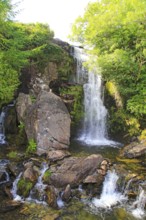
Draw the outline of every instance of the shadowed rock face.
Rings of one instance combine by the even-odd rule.
[[[48,153],[48,151],[53,150],[58,150],[67,149],[70,142],[69,140],[70,138],[70,116],[66,107],[61,99],[53,93],[45,91],[42,91],[38,96],[35,103],[33,104],[28,108],[26,112],[25,123],[25,129],[28,139],[33,139],[36,141],[37,145],[37,152],[39,155],[44,153]]]

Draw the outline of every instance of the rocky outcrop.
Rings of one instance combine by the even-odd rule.
[[[32,102],[30,96],[27,94],[21,93],[20,92],[16,101],[16,105],[17,117],[19,122],[23,122],[25,118],[26,111],[28,108],[28,107],[32,105]]]
[[[58,68],[56,63],[52,62],[48,62],[47,66],[44,69],[43,73],[37,73],[37,70],[32,71],[31,75],[31,79],[29,84],[30,89],[30,93],[36,97],[42,90],[48,91],[50,90],[49,85],[51,81],[58,79]]]
[[[94,154],[85,158],[79,158],[73,157],[67,158],[63,161],[62,165],[53,173],[52,171],[52,174],[50,178],[50,183],[54,185],[54,186],[58,188],[61,187],[66,187],[69,183],[71,187],[72,186],[77,186],[82,183],[83,183],[87,176],[92,175],[98,172],[97,170],[100,166],[100,165],[103,160],[102,156],[97,154],[95,156]],[[97,180],[98,182],[98,177]]]
[[[146,153],[146,140],[144,140],[142,141],[138,143],[139,142],[134,142],[124,147],[121,151],[120,156],[123,157],[130,158],[134,158],[139,157]]]
[[[44,153],[48,153],[51,150],[58,150],[67,149],[69,145],[70,133],[70,116],[66,107],[61,99],[61,98],[50,92],[44,91],[42,91],[38,96],[35,103],[33,104],[27,109],[26,113],[25,122],[25,129],[27,136],[28,140],[32,139],[36,142],[37,146],[37,153],[40,155]]]
[[[57,150],[55,151],[49,151],[47,156],[50,161],[56,161],[64,159],[66,157],[68,157],[72,155],[68,152],[70,151],[64,150]]]

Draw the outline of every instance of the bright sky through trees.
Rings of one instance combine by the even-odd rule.
[[[71,25],[78,16],[83,14],[86,7],[89,2],[94,0],[22,0],[19,2],[19,0],[12,0],[13,4],[14,3],[18,2],[18,6],[16,11],[20,10],[15,19],[21,22],[27,22],[25,23],[36,22],[40,22],[47,23],[49,24],[51,29],[55,31],[55,37],[59,38],[63,40],[67,40],[67,37],[70,31]]]

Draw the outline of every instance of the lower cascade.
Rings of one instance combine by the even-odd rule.
[[[146,200],[146,194],[143,188],[140,186],[139,195],[137,197],[136,201],[133,203],[132,208],[132,212],[133,216],[135,216],[137,218],[141,218],[145,215],[145,211],[144,208],[145,210]]]
[[[90,204],[89,203],[90,208],[94,211],[97,211],[103,209],[108,210],[115,206],[122,205],[122,206],[127,212],[128,213],[137,219],[144,219],[142,218],[146,216],[145,210],[146,200],[146,193],[142,186],[139,186],[139,192],[135,201],[131,204],[129,200],[127,195],[128,193],[128,189],[130,185],[129,182],[131,183],[131,181],[128,182],[124,190],[124,192],[119,192],[117,189],[117,182],[119,178],[120,177],[116,174],[115,170],[111,171],[109,170],[106,176],[103,184],[103,188],[101,193],[100,198],[93,198]]]
[[[103,184],[103,189],[101,195],[99,199],[95,198],[92,200],[92,204],[96,207],[99,208],[111,208],[112,206],[122,202],[126,200],[127,199],[122,193],[118,192],[117,187],[117,182],[119,178],[115,171],[108,171],[107,176],[106,174],[105,180]]]

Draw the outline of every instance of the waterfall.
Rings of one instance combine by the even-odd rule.
[[[110,208],[115,205],[124,201],[127,199],[122,193],[118,192],[117,187],[117,182],[119,178],[115,171],[108,171],[108,172],[105,178],[103,185],[103,187],[101,195],[99,199],[98,198],[94,198],[92,201],[92,203],[91,207],[102,208]]]
[[[133,216],[135,216],[137,218],[141,218],[145,215],[145,211],[144,211],[146,203],[146,194],[143,188],[140,186],[139,192],[139,196],[138,194],[136,201],[134,202],[132,206],[133,210],[132,211]]]
[[[99,69],[95,68],[91,71],[87,71],[87,70],[84,66],[84,62],[88,60],[88,56],[84,53],[83,49],[75,47],[73,56],[77,61],[76,79],[76,83],[81,84],[83,85],[84,93],[84,118],[82,131],[79,138],[77,139],[88,145],[115,145],[115,142],[108,140],[107,127],[106,123],[108,111],[104,105],[103,97],[103,91],[102,80],[101,75]]]
[[[86,82],[87,76],[87,70],[84,66],[83,63],[88,59],[86,54],[84,53],[83,49],[78,47],[74,47],[72,54],[76,62],[76,76],[74,80],[76,82],[74,83],[83,84]]]
[[[107,110],[103,104],[102,93],[102,84],[101,75],[97,74],[93,72],[89,72],[88,75],[88,82],[83,86],[84,90],[84,105],[85,113],[83,129],[80,139],[81,140],[88,144],[95,145],[103,145],[107,144],[107,131],[106,126]]]
[[[5,138],[5,133],[4,124],[5,114],[6,116],[5,112],[4,108],[3,108],[0,114],[0,145],[5,144],[6,143]]]

